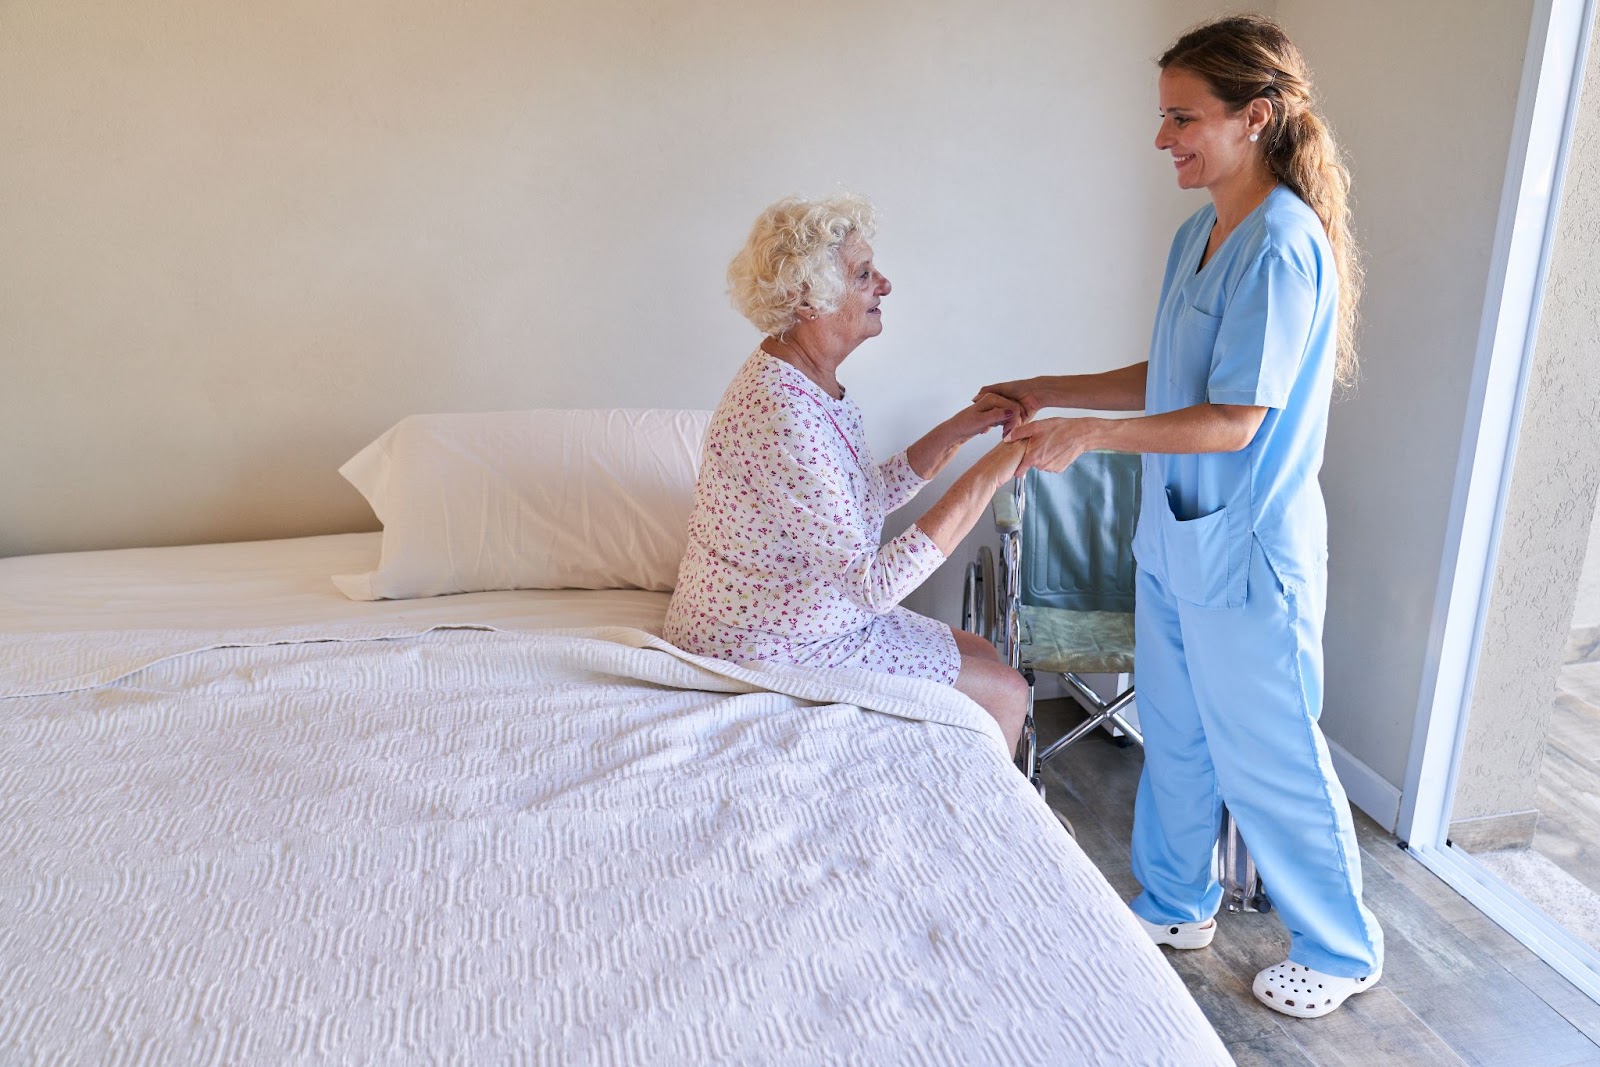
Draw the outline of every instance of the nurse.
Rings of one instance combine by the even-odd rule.
[[[1352,334],[1361,277],[1349,224],[1348,177],[1332,137],[1313,108],[1308,72],[1298,50],[1269,18],[1242,16],[1213,21],[1184,35],[1160,58],[1158,149],[1170,155],[1180,188],[1207,190],[1211,200],[1179,229],[1169,254],[1148,361],[1101,374],[1039,377],[984,387],[1019,402],[1029,417],[1043,407],[1146,411],[1127,419],[1055,418],[1029,422],[1009,435],[1028,444],[1022,466],[1059,472],[1090,448],[1144,453],[1143,496],[1137,533],[1136,680],[1147,751],[1135,809],[1131,866],[1143,890],[1130,904],[1156,942],[1185,950],[1210,945],[1222,894],[1211,863],[1223,803],[1233,813],[1291,938],[1288,959],[1257,974],[1253,992],[1264,1004],[1293,1017],[1321,1017],[1379,980],[1383,959],[1382,931],[1361,900],[1360,862],[1349,807],[1317,723],[1322,704],[1322,635],[1326,582],[1326,515],[1318,481],[1332,389],[1356,374]]]

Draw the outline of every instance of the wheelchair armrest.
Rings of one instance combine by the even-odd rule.
[[[991,501],[991,511],[996,528],[1003,533],[1021,529],[1021,511],[1015,487],[1015,480],[1002,485],[994,494]]]

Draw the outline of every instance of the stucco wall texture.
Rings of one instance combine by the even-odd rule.
[[[1563,644],[1570,625],[1600,487],[1600,210],[1600,117],[1593,104],[1600,99],[1600,50],[1592,40],[1568,169],[1527,391],[1452,815],[1452,837],[1463,831],[1501,847],[1531,841],[1533,822],[1525,816],[1533,809]],[[1506,830],[1497,836],[1487,826],[1461,827],[1467,820],[1497,819]]]

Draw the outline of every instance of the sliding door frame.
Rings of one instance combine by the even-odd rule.
[[[1448,830],[1509,489],[1561,198],[1597,0],[1538,0],[1533,13],[1479,339],[1434,613],[1435,619],[1396,831],[1412,855],[1595,1000],[1600,1003],[1600,954],[1551,920],[1448,839]]]

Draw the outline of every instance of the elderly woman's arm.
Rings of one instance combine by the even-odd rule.
[[[1012,478],[1024,453],[1024,445],[1003,442],[984,456],[971,468],[960,476],[944,496],[915,523],[947,559],[983,514],[997,489]]]
[[[984,513],[996,490],[1013,477],[1024,454],[1023,444],[1002,442],[964,472],[937,502],[905,532],[882,545],[869,559],[862,551],[842,569],[850,587],[862,590],[855,598],[867,611],[886,612],[924,581],[948,557]]]
[[[948,553],[977,521],[995,488],[1009,478],[1022,454],[1020,446],[1002,445],[963,475],[921,520],[880,545],[877,530],[859,514],[849,472],[855,461],[833,421],[810,400],[779,390],[768,403],[741,405],[739,418],[717,442],[708,440],[706,461],[725,466],[748,490],[729,502],[724,531],[750,538],[749,553],[771,555],[803,569],[803,580],[822,579],[859,607],[875,614],[890,611],[944,562]]]
[[[1017,422],[1021,410],[1013,400],[988,392],[979,395],[971,405],[938,425],[905,450],[906,459],[915,474],[926,482],[943,470],[964,443],[996,426],[1008,427]]]

